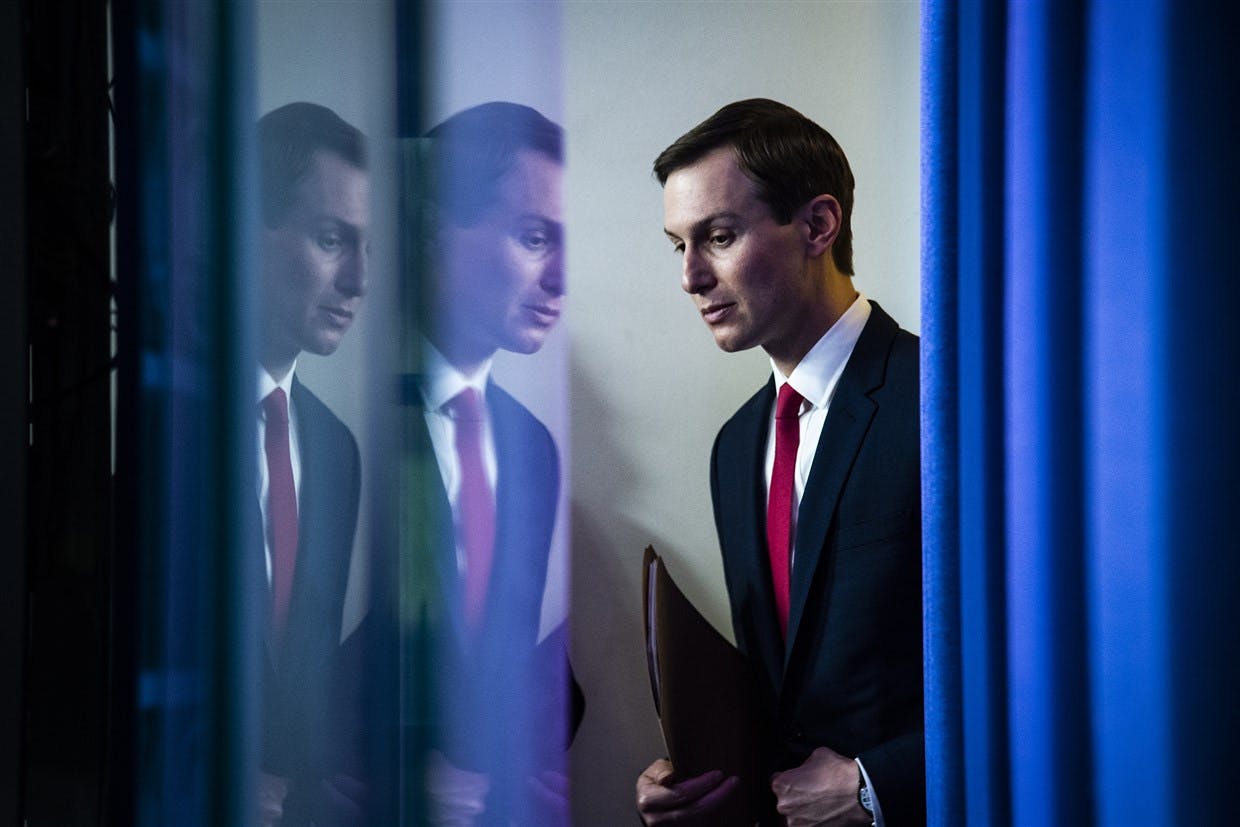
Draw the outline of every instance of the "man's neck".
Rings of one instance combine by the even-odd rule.
[[[295,366],[300,350],[294,349],[290,352],[285,348],[281,348],[268,343],[260,348],[259,364],[277,384],[282,383]]]
[[[274,363],[266,360],[260,362],[260,364],[276,384],[281,384],[292,370],[295,363],[295,359],[290,361]]]
[[[790,376],[802,359],[850,307],[859,295],[853,284],[851,277],[842,275],[833,269],[825,279],[820,300],[808,306],[801,333],[785,352],[767,351],[768,355],[782,374],[786,377]]]
[[[472,377],[487,366],[494,355],[495,350],[472,346],[468,342],[455,338],[451,339],[428,332],[424,334],[426,339],[439,353],[450,366],[464,377]]]

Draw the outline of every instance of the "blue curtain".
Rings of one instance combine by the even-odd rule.
[[[1230,792],[1240,774],[1240,617],[1240,546],[1233,517],[1240,512],[1240,285],[1231,254],[1240,171],[1235,142],[1240,96],[1237,11],[1190,2],[927,3],[922,4],[923,425],[928,801],[931,824],[1110,825],[1229,823]]]

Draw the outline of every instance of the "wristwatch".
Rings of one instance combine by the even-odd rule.
[[[870,817],[872,827],[874,823],[875,810],[872,790],[867,784],[864,777],[859,771],[859,777],[858,800],[860,805],[867,813]]]

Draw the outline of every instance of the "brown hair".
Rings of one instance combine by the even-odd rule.
[[[719,147],[728,146],[734,151],[739,168],[757,185],[759,198],[769,206],[778,221],[788,224],[800,207],[820,194],[830,194],[840,203],[842,215],[840,231],[832,247],[833,261],[842,273],[853,275],[851,217],[853,205],[854,177],[842,148],[827,131],[792,108],[773,100],[756,98],[728,104],[679,138],[659,155],[654,164],[654,173],[662,186],[676,170],[692,164]]]
[[[330,108],[307,102],[295,102],[275,109],[263,116],[258,123],[261,188],[261,207],[264,224],[271,229],[280,226],[295,199],[296,187],[310,170],[314,154],[320,150],[332,152],[359,169],[366,169],[366,138],[360,131],[343,120]]]
[[[501,180],[516,166],[518,153],[523,150],[539,152],[562,166],[564,162],[564,140],[562,128],[531,107],[504,101],[496,101],[475,106],[459,112],[431,129],[426,136],[430,140],[434,166],[429,196],[460,226],[473,226],[494,202]]]

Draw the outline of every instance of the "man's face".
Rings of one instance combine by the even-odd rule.
[[[441,224],[435,326],[450,359],[456,354],[470,360],[487,358],[499,349],[528,354],[538,351],[561,314],[564,289],[561,165],[542,153],[522,149],[513,168],[500,182],[495,201],[474,226],[458,226],[447,218]]]
[[[321,150],[314,154],[310,169],[297,186],[294,200],[279,228],[264,228],[262,243],[264,304],[262,339],[266,356],[279,360],[295,358],[301,350],[324,356],[333,353],[358,312],[365,289],[370,227],[369,183],[367,173],[333,153]]]
[[[761,345],[774,358],[795,351],[804,335],[809,307],[818,300],[806,247],[807,225],[795,218],[790,224],[779,224],[766,204],[758,198],[756,185],[740,170],[730,147],[722,147],[668,176],[664,189],[665,232],[683,259],[681,288],[689,293],[720,348],[730,353]]]

